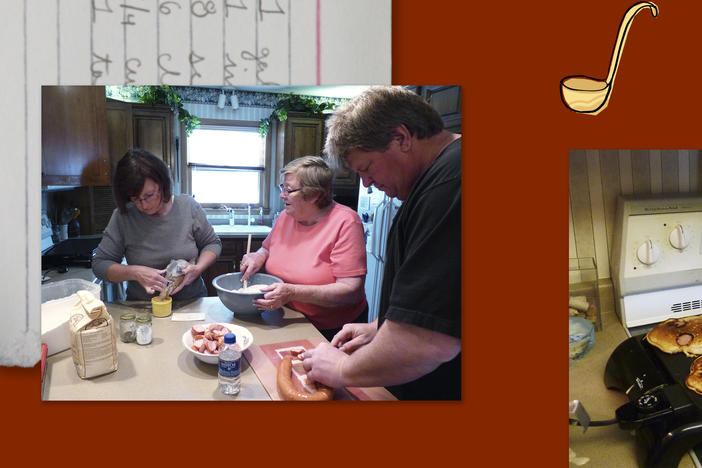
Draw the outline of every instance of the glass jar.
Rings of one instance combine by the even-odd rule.
[[[136,335],[137,326],[135,321],[136,317],[135,313],[125,313],[120,316],[120,324],[119,328],[120,332],[120,337],[121,341],[127,343],[135,341]]]
[[[579,258],[569,258],[569,316],[574,316],[583,318],[593,323],[596,331],[600,331],[602,327],[600,309],[600,302],[598,280],[598,271],[595,263],[595,259],[591,257],[583,257]]]
[[[152,325],[151,316],[148,314],[143,314],[136,318],[136,340],[139,345],[149,345],[152,341]]]

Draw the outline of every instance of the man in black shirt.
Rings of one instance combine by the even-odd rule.
[[[330,343],[323,343],[304,354],[303,365],[310,378],[333,387],[350,386],[385,386],[400,400],[457,400],[461,398],[461,250],[460,242],[461,216],[461,136],[445,130],[439,114],[416,94],[399,87],[376,87],[367,91],[336,112],[327,122],[328,133],[325,152],[334,164],[348,167],[360,174],[364,186],[374,185],[388,195],[403,201],[389,232],[378,319],[370,324],[346,324]]]

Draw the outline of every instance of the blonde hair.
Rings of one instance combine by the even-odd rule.
[[[282,178],[287,174],[292,174],[296,176],[301,186],[303,199],[307,200],[315,195],[319,195],[316,201],[317,207],[321,209],[327,207],[332,201],[332,187],[333,171],[322,157],[315,156],[303,156],[288,163],[281,171]]]

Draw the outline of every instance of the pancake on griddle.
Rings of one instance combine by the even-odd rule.
[[[702,358],[696,358],[693,362],[690,368],[690,373],[686,380],[686,386],[697,393],[702,395]]]
[[[666,353],[672,354],[682,352],[689,357],[702,355],[702,315],[688,317],[669,319],[655,326],[652,330],[647,333],[646,338],[649,343]]]

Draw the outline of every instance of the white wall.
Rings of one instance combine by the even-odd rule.
[[[611,278],[609,258],[614,227],[617,197],[621,194],[625,195],[693,192],[702,191],[700,171],[702,167],[700,150],[572,150],[569,156],[569,257],[595,257],[599,279]]]

